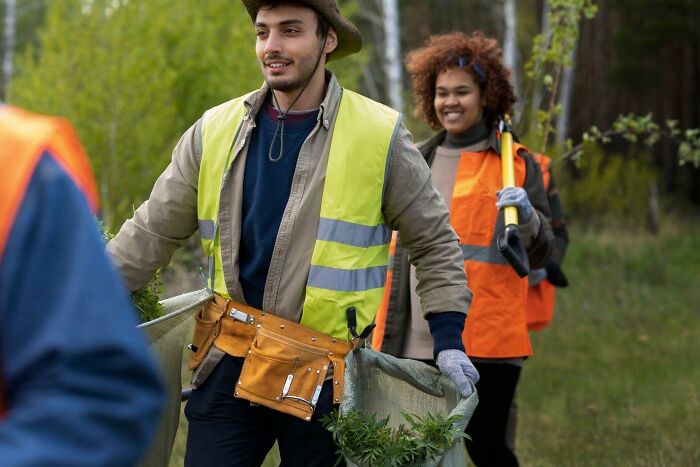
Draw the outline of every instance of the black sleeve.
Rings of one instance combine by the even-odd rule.
[[[530,267],[534,269],[544,267],[551,253],[554,236],[552,229],[550,208],[545,189],[542,174],[538,165],[527,151],[520,151],[519,154],[524,160],[526,164],[526,175],[524,184],[524,188],[533,207],[540,220],[540,227],[538,232],[527,251]]]
[[[561,269],[561,265],[563,261],[569,241],[568,229],[558,189],[550,170],[550,181],[547,193],[551,211],[552,221],[551,223],[554,236],[552,251],[549,259],[546,264],[549,279],[554,285],[564,287],[569,284]]]

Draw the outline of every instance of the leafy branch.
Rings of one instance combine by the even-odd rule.
[[[696,128],[680,130],[678,120],[668,119],[662,127],[653,120],[653,114],[649,113],[643,116],[632,114],[618,116],[610,129],[602,131],[594,125],[587,131],[583,133],[581,141],[575,146],[570,138],[565,141],[565,153],[555,160],[556,164],[568,159],[578,163],[583,153],[585,145],[589,143],[606,144],[610,143],[613,137],[620,137],[633,144],[640,143],[647,147],[651,147],[658,143],[662,137],[667,137],[680,142],[678,154],[680,166],[690,162],[695,168],[700,167],[700,129]]]
[[[437,460],[445,450],[449,448],[456,439],[467,436],[456,424],[460,416],[445,417],[441,414],[428,414],[423,417],[402,413],[410,427],[401,424],[396,430],[388,426],[389,417],[378,420],[375,414],[368,418],[361,411],[353,409],[344,414],[337,410],[321,420],[325,428],[332,432],[334,440],[339,447],[338,452],[345,458],[366,467],[423,466]]]
[[[540,109],[540,102],[535,102],[534,118],[536,133],[542,140],[541,152],[545,152],[549,136],[555,132],[552,122],[561,112],[561,105],[556,102],[563,69],[572,66],[572,52],[575,48],[579,37],[579,23],[583,18],[590,19],[594,18],[598,10],[597,5],[591,0],[547,0],[549,10],[546,15],[547,27],[533,39],[532,53],[524,68],[528,83],[524,94],[525,102],[532,101],[535,87],[543,86],[549,95],[549,100],[544,109]]]

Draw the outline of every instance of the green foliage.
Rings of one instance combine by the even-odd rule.
[[[356,87],[362,78],[363,70],[368,66],[371,56],[373,45],[365,40],[362,50],[359,52],[330,63],[327,68],[334,73],[342,86],[360,92]],[[360,10],[359,5],[356,0],[340,0],[339,5],[344,16],[350,18],[357,16]]]
[[[696,128],[688,129],[684,132],[685,139],[679,146],[679,162],[682,166],[686,163],[692,163],[696,168],[700,167],[700,129]]]
[[[338,451],[343,457],[366,467],[422,466],[434,461],[460,437],[467,436],[454,424],[459,420],[458,416],[447,418],[440,414],[429,414],[423,417],[415,415],[403,414],[410,427],[402,424],[394,430],[388,425],[389,417],[379,420],[373,415],[369,418],[359,411],[354,409],[344,414],[336,410],[321,420],[325,427],[332,432],[334,439],[339,447]]]
[[[146,286],[132,292],[131,297],[133,303],[138,309],[141,322],[144,323],[165,315],[165,309],[160,303],[160,298],[163,286],[160,277],[160,270],[152,278]]]
[[[545,106],[541,107],[536,103],[534,115],[525,115],[524,122],[520,127],[522,133],[536,131],[542,143],[540,151],[545,152],[548,139],[555,130],[551,122],[561,113],[561,106],[556,103],[556,99],[563,68],[572,66],[571,59],[571,53],[578,43],[580,23],[583,18],[592,19],[597,13],[598,8],[593,0],[547,0],[550,9],[547,14],[548,27],[546,31],[537,35],[533,40],[531,56],[524,66],[525,74],[528,79],[524,98],[526,102],[533,98],[536,88],[542,87],[546,90],[550,97]]]
[[[160,296],[162,293],[163,285],[160,279],[160,270],[152,278],[147,285],[131,293],[131,298],[132,302],[139,311],[140,322],[144,323],[165,315],[165,309],[160,303]],[[102,220],[97,219],[98,228],[106,245],[114,236],[107,225]]]
[[[575,174],[554,172],[558,185],[567,189],[561,190],[562,201],[567,211],[567,215],[580,221],[595,225],[612,223],[623,224],[629,227],[643,227],[646,219],[650,188],[658,176],[647,157],[626,157],[622,154],[616,153],[606,154],[597,144],[589,143],[582,149],[587,155],[579,160],[578,169]]]
[[[670,119],[666,121],[663,127],[653,120],[653,115],[650,113],[643,116],[632,114],[618,116],[611,129],[602,131],[595,125],[583,134],[580,142],[575,147],[572,140],[568,139],[564,144],[565,152],[557,159],[557,163],[569,158],[579,165],[585,148],[588,143],[608,145],[615,136],[621,137],[631,144],[639,144],[649,148],[657,144],[664,136],[679,142],[678,156],[680,165],[691,163],[696,167],[700,167],[700,129],[693,128],[683,131],[678,128],[678,121]]]
[[[205,109],[258,86],[260,80],[253,53],[254,35],[249,19],[242,5],[225,0],[215,0],[194,3],[188,0],[151,0],[144,2],[101,0],[54,0],[49,7],[38,50],[31,48],[18,58],[18,73],[10,89],[9,100],[30,110],[67,116],[75,126],[95,168],[105,209],[104,216],[111,225],[119,225],[147,195],[155,180],[167,164],[171,150],[179,135],[201,115]]]

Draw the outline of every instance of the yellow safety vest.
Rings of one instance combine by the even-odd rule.
[[[387,270],[390,229],[386,226],[382,211],[382,200],[387,163],[401,118],[398,112],[351,91],[343,90],[330,148],[321,205],[319,225],[306,287],[301,324],[343,340],[348,337],[347,308],[355,307],[359,331],[372,323],[382,298]],[[231,167],[234,148],[246,111],[244,103],[248,96],[242,96],[205,112],[202,127],[202,158],[199,176],[198,205],[199,228],[204,250],[209,258],[209,286],[217,294],[230,298],[224,278],[218,219],[221,192],[225,176]]]

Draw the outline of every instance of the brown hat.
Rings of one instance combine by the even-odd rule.
[[[338,44],[335,50],[327,56],[327,62],[339,59],[345,56],[358,52],[362,47],[362,39],[361,34],[357,27],[348,20],[341,16],[337,0],[294,0],[294,3],[304,4],[320,13],[324,17],[328,20],[337,35],[338,40]],[[274,4],[275,2],[271,0],[241,0],[247,10],[254,23],[260,6]]]

